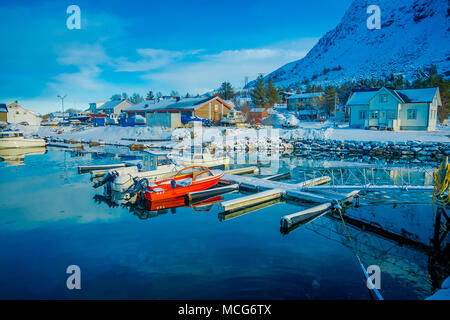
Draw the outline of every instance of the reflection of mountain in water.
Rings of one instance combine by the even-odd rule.
[[[10,166],[24,165],[24,160],[25,156],[34,155],[41,155],[46,153],[47,149],[44,147],[35,147],[31,148],[16,148],[4,149],[0,149],[0,158]]]

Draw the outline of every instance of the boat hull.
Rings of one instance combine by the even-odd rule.
[[[219,175],[211,178],[195,182],[188,186],[175,188],[162,191],[145,191],[145,199],[151,201],[158,201],[168,199],[175,198],[183,196],[188,193],[198,191],[205,190],[214,186],[217,185],[220,179],[223,175],[223,173]]]

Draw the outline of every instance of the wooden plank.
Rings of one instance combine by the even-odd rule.
[[[431,185],[427,186],[419,186],[397,185],[372,185],[368,184],[366,185],[340,186],[305,186],[301,188],[301,191],[329,191],[346,192],[354,190],[366,191],[370,192],[381,191],[399,191],[420,192],[424,192],[433,191],[434,186]]]
[[[240,209],[272,200],[280,198],[284,192],[283,190],[279,189],[273,189],[269,190],[250,195],[239,198],[226,201],[222,202],[218,207],[223,211],[228,211]]]
[[[220,221],[223,221],[232,219],[243,215],[249,213],[268,207],[281,202],[280,198],[265,202],[252,206],[244,208],[240,210],[234,211],[220,212],[218,216]]]
[[[286,173],[282,173],[270,176],[264,177],[261,179],[266,180],[279,180],[284,179],[291,178],[292,175],[291,172],[284,172]]]
[[[289,228],[294,225],[306,219],[309,219],[316,215],[318,215],[330,210],[333,209],[334,205],[331,201],[330,202],[318,205],[314,207],[303,210],[299,212],[284,216],[280,222],[282,228]],[[341,202],[348,202],[352,200],[356,196],[361,192],[359,190],[355,190],[345,195]]]

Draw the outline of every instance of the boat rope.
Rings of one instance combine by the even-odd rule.
[[[353,252],[356,257],[357,258],[363,273],[364,277],[366,281],[366,284],[370,285],[370,290],[368,285],[369,294],[373,300],[373,297],[372,292],[374,292],[377,300],[384,300],[377,288],[374,285],[367,272],[367,271],[362,262],[361,259],[357,253],[353,242],[349,232],[346,225],[345,221],[343,217],[342,210],[343,210],[340,201],[334,199],[333,203],[333,207],[339,214],[345,230],[351,246]]]
[[[432,197],[432,206],[433,218],[435,215],[434,204],[436,203],[438,206],[443,207],[447,206],[450,202],[450,194],[449,190],[450,182],[450,165],[448,165],[447,161],[443,161],[443,163],[434,171],[433,175],[434,181],[434,185]],[[446,232],[448,231],[440,222],[440,227]]]

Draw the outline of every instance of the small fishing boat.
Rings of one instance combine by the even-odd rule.
[[[150,151],[145,151],[142,161],[138,164],[110,170],[104,175],[102,180],[95,183],[93,187],[97,188],[105,184],[109,184],[108,188],[110,187],[112,191],[123,193],[128,192],[136,182],[141,180],[146,179],[149,183],[171,178],[175,176],[179,169],[168,157],[168,153],[161,153]]]
[[[206,166],[191,166],[178,171],[177,173],[172,179],[162,180],[149,185],[145,193],[145,200],[156,201],[174,198],[182,196],[190,192],[205,190],[217,185],[224,173],[219,170],[210,171]]]
[[[230,163],[230,159],[228,156],[218,157],[213,157],[207,147],[202,153],[194,153],[191,158],[179,157],[173,157],[174,161],[181,165],[186,167],[189,166],[199,166],[214,167],[223,165],[227,165]]]
[[[25,138],[22,131],[2,131],[0,134],[0,149],[15,148],[43,147],[47,146],[46,145],[46,141],[42,139]]]

